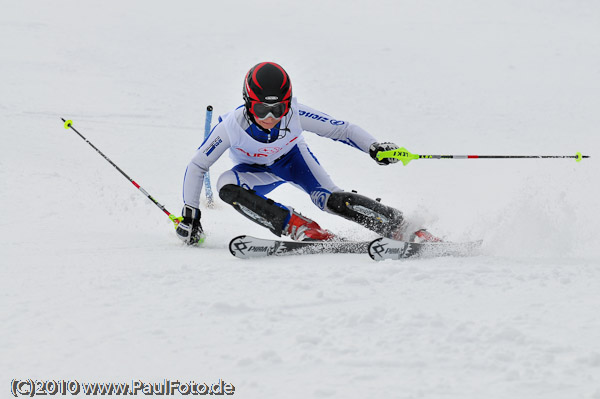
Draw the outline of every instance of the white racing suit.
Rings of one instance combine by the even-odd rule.
[[[302,135],[303,131],[308,131],[352,146],[366,153],[376,139],[360,127],[345,121],[335,119],[324,113],[300,104],[293,97],[290,109],[278,125],[267,133],[248,119],[244,105],[218,118],[219,122],[213,129],[208,137],[197,150],[186,170],[183,187],[183,203],[199,209],[199,201],[205,174],[213,163],[228,149],[236,166],[221,175],[217,184],[218,192],[224,185],[233,184],[254,191],[260,196],[264,196],[282,183],[291,183],[300,188],[308,194],[314,204],[322,210],[329,211],[327,204],[331,192],[342,191],[332,180],[309,149]]]

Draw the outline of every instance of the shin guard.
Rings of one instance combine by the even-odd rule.
[[[232,184],[227,184],[220,189],[219,194],[220,198],[227,203],[231,204],[236,210],[249,219],[267,228],[278,236],[282,236],[282,231],[290,216],[290,211],[286,208],[276,203],[272,200],[258,195],[252,190],[248,190],[240,186]]]
[[[342,192],[332,192],[327,202],[327,208],[334,213],[347,219],[355,222],[385,237],[390,237],[394,232],[402,229],[404,225],[404,220],[402,212],[389,206],[384,205],[379,202],[353,192]]]

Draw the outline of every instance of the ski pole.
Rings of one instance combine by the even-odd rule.
[[[210,209],[214,206],[214,202],[210,179],[209,171],[207,171],[204,177],[204,181],[207,201],[207,205]],[[206,140],[210,134],[213,108],[210,104],[209,106],[208,104],[206,112],[205,129],[204,139]]]
[[[174,224],[176,228],[179,223],[184,218],[180,217],[177,217],[169,212],[165,207],[154,199],[151,195],[132,179],[118,166],[103,153],[87,139],[78,131],[72,126],[72,120],[66,120],[63,118],[60,119],[64,122],[65,129],[72,129],[76,133],[97,152],[107,161],[114,167],[126,178],[139,190],[159,208],[167,215]]]
[[[411,161],[417,159],[514,159],[521,158],[519,159],[528,158],[574,158],[578,163],[584,158],[588,158],[591,156],[583,155],[579,151],[574,155],[493,155],[420,155],[411,153],[403,147],[395,150],[381,151],[377,153],[376,157],[380,160],[384,158],[393,158],[398,159],[406,166]]]

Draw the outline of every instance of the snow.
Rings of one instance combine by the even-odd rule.
[[[70,380],[108,382],[186,380],[233,383],[238,398],[311,397],[376,398],[600,398],[600,263],[598,158],[600,107],[600,4],[594,0],[471,1],[407,0],[270,2],[266,1],[88,1],[3,1],[0,19],[0,108],[2,143],[0,147],[0,193],[3,215],[0,225],[0,373],[2,397],[7,397],[11,379]],[[171,212],[180,213],[182,177],[189,159],[202,140],[206,105],[212,104],[217,115],[240,105],[243,75],[253,64],[265,60],[277,61],[289,71],[298,100],[341,119],[352,120],[383,141],[393,141],[416,153],[572,155],[579,151],[593,157],[577,163],[573,160],[422,160],[382,168],[352,148],[306,133],[311,149],[339,185],[397,207],[450,240],[485,239],[481,256],[375,263],[366,255],[320,255],[245,261],[231,257],[226,247],[230,237],[241,234],[272,236],[218,200],[215,209],[203,211],[203,224],[209,235],[203,248],[186,248],[176,239],[170,220],[70,129],[65,131],[60,118],[72,119],[76,128]],[[347,221],[318,211],[307,197],[291,187],[279,187],[271,197],[296,208],[332,231],[366,240],[373,234]],[[225,156],[211,170],[212,180],[233,165]]]

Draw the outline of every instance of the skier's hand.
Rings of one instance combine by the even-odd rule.
[[[390,142],[386,142],[382,143],[375,142],[370,146],[369,151],[370,156],[380,165],[387,165],[393,163],[397,163],[400,159],[392,158],[384,158],[380,160],[376,156],[378,152],[384,151],[395,150],[401,148],[395,144]]]
[[[184,205],[182,212],[183,220],[178,225],[176,232],[177,236],[184,242],[189,245],[194,245],[204,239],[203,230],[200,221],[201,213],[199,209],[192,207],[188,205]]]

